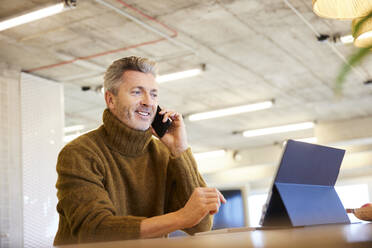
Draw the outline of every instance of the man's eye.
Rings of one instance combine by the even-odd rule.
[[[138,95],[142,92],[138,91],[133,91],[132,93],[136,95]]]
[[[158,95],[153,93],[152,96],[152,97],[156,98]]]

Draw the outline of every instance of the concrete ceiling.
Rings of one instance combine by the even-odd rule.
[[[271,109],[204,121],[186,122],[189,142],[195,152],[219,149],[239,150],[271,145],[289,138],[303,138],[314,136],[314,130],[301,131],[253,138],[245,138],[233,132],[315,120],[319,123],[334,122],[372,116],[372,85],[365,85],[364,81],[371,77],[372,56],[368,58],[355,70],[348,75],[342,97],[336,98],[333,91],[335,78],[343,62],[341,57],[347,57],[357,50],[353,46],[330,42],[318,42],[316,33],[332,35],[337,34],[350,34],[350,21],[329,20],[318,17],[312,11],[311,0],[250,0],[190,0],[186,1],[174,0],[151,1],[143,0],[104,0],[108,4],[171,37],[170,41],[94,0],[79,0],[76,8],[47,18],[0,32],[0,59],[18,65],[24,70],[39,76],[57,81],[64,84],[66,125],[84,124],[87,131],[99,125],[105,104],[102,95],[93,91],[82,91],[80,86],[90,86],[94,88],[103,83],[103,72],[113,60],[130,55],[149,57],[159,62],[160,74],[175,72],[194,68],[206,63],[206,71],[199,76],[161,84],[160,101],[161,106],[177,110],[184,115],[265,100],[275,99],[275,105]],[[49,0],[1,0],[0,17],[5,18],[53,2]]]

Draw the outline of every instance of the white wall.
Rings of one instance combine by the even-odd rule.
[[[0,62],[0,142],[0,247],[4,248],[11,247],[23,247],[23,242],[22,199],[22,178],[21,155],[21,142],[20,97],[20,85],[19,81],[20,75],[20,68]]]
[[[22,150],[23,186],[24,206],[23,210],[24,220],[24,247],[51,247],[58,227],[58,215],[56,211],[57,198],[55,185],[57,178],[56,167],[57,157],[62,145],[64,120],[63,95],[63,88],[61,84],[24,73],[21,73],[21,90]]]
[[[51,247],[58,224],[58,215],[55,208],[57,202],[55,185],[57,176],[55,168],[57,156],[62,144],[64,116],[63,109],[63,89],[60,84],[20,72],[20,68],[0,62],[0,118],[1,122],[0,131],[0,242],[0,248],[37,247]]]

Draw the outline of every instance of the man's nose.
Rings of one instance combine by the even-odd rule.
[[[150,94],[144,94],[141,102],[142,105],[151,106],[155,104],[155,101]]]

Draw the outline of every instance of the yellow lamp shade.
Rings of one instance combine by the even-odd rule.
[[[312,0],[313,8],[314,13],[321,17],[337,19],[352,19],[362,17],[367,15],[372,9],[372,0]]]
[[[356,32],[355,33],[355,28],[357,24],[361,19],[362,18],[357,18],[359,19],[354,19],[352,22],[352,28],[354,39],[354,45],[361,48],[366,47],[372,46],[372,19],[368,19],[361,24]]]

